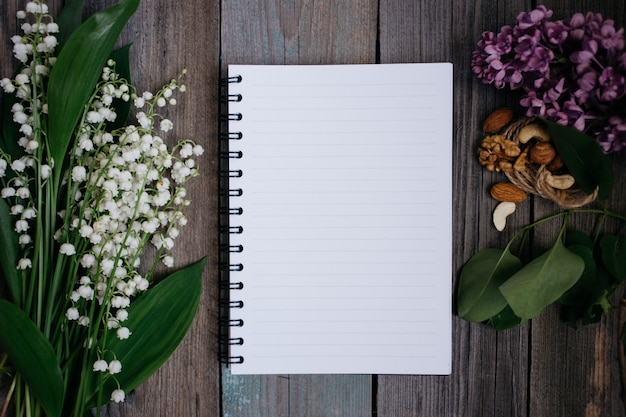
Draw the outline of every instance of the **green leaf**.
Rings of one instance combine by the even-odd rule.
[[[138,386],[155,372],[171,356],[186,334],[191,325],[197,311],[202,290],[202,273],[207,257],[202,260],[174,273],[136,299],[128,309],[129,317],[124,324],[132,333],[128,340],[119,340],[114,332],[108,332],[105,344],[105,349],[114,353],[123,366],[121,373],[115,375],[122,389],[128,392]],[[107,402],[111,391],[117,388],[117,383],[111,377],[104,382],[104,398]],[[96,376],[92,383],[96,384]],[[94,405],[97,399],[93,398]]]
[[[594,259],[592,250],[588,247],[583,245],[574,245],[567,248],[578,255],[584,262],[585,267],[582,274],[576,283],[559,298],[558,303],[568,305],[588,306],[589,304],[593,304],[596,299],[604,292],[609,282],[600,284],[596,279],[596,263]]]
[[[594,243],[589,236],[585,233],[580,231],[574,230],[567,230],[565,236],[565,246],[569,248],[570,246],[580,245],[585,246],[593,250]]]
[[[462,269],[459,281],[458,298],[458,315],[467,321],[480,322],[487,320],[498,313],[506,306],[507,302],[498,289],[500,285],[521,268],[521,261],[507,250],[489,248],[480,251],[471,258]]]
[[[519,317],[524,321],[535,317],[546,307],[557,300],[578,281],[585,268],[585,263],[580,257],[565,247],[559,237],[552,248],[528,264],[500,286],[500,290],[515,313]]]
[[[130,85],[131,81],[130,58],[130,44],[123,47],[118,49],[117,49],[111,53],[110,58],[116,62],[116,72],[123,78],[127,80]],[[131,101],[129,100],[125,101],[119,98],[114,98],[113,101],[112,106],[115,110],[117,116],[114,122],[107,123],[107,130],[110,131],[123,127],[127,120],[130,113],[131,105]]]
[[[620,282],[626,277],[626,236],[622,235],[618,236],[612,235],[603,235],[600,241],[601,257],[607,271]]]
[[[65,0],[64,5],[57,17],[56,22],[59,26],[59,33],[56,35],[58,43],[57,51],[60,51],[71,35],[80,25],[82,23],[82,19],[84,7],[84,0]]]
[[[515,327],[521,323],[521,319],[515,315],[511,307],[507,305],[503,310],[489,320],[493,328],[498,331],[506,330]]]
[[[47,417],[57,417],[61,415],[64,396],[64,385],[62,375],[52,346],[42,333],[21,309],[8,301],[0,299],[0,346],[8,355],[11,362],[26,383],[45,411]]]
[[[15,221],[12,216],[8,205],[5,200],[0,198],[0,249],[0,269],[8,287],[12,298],[15,304],[20,305],[21,301],[21,295],[22,283],[17,270],[18,256],[18,239],[14,227]]]
[[[598,187],[598,196],[602,201],[610,197],[614,181],[613,171],[611,162],[598,143],[591,137],[575,129],[548,121],[545,121],[548,133],[564,163],[579,185],[588,194],[592,194]]]
[[[48,143],[50,152],[55,162],[54,175],[54,184],[59,184],[64,162],[74,130],[83,112],[83,108],[93,92],[96,84],[100,78],[102,69],[112,50],[120,33],[138,6],[139,0],[122,0],[113,6],[93,15],[74,31],[60,52],[57,60],[50,74],[48,89]]]

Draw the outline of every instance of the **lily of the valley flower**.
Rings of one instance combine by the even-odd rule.
[[[61,274],[63,282],[69,282],[68,290],[58,309],[61,316],[54,324],[65,338],[101,355],[89,368],[100,375],[101,381],[123,372],[123,361],[102,347],[103,334],[110,333],[132,344],[133,327],[121,325],[129,318],[129,307],[137,296],[149,289],[154,268],[145,268],[145,276],[138,272],[146,244],[154,244],[156,251],[156,260],[171,268],[175,260],[170,253],[181,228],[187,221],[181,210],[189,204],[185,183],[199,173],[194,158],[203,154],[202,147],[185,139],[170,147],[163,135],[174,131],[174,123],[162,114],[168,106],[176,106],[176,92],[185,92],[185,86],[175,79],[156,92],[137,93],[134,87],[118,73],[113,59],[108,61],[81,118],[66,162],[52,161],[43,132],[47,115],[46,82],[56,61],[58,25],[52,21],[44,2],[31,0],[17,16],[22,22],[23,35],[12,37],[14,56],[25,65],[15,77],[0,79],[0,86],[6,94],[14,94],[17,100],[10,111],[20,133],[18,143],[22,156],[15,157],[0,150],[0,197],[8,203],[20,250],[16,268],[29,278],[54,272]],[[112,131],[109,124],[117,119],[116,106],[121,101],[134,103],[136,114],[134,122]],[[42,202],[48,193],[53,170],[66,165],[56,207]],[[110,395],[111,401],[120,402],[125,400],[124,387],[119,386]],[[45,259],[42,250],[53,246],[59,259]],[[52,218],[55,230],[44,230]],[[50,241],[41,242],[45,231]]]

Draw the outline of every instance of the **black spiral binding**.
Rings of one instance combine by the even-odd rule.
[[[220,186],[219,199],[219,221],[220,225],[219,242],[219,260],[220,270],[219,287],[220,299],[219,303],[220,317],[220,334],[219,338],[220,348],[219,358],[222,363],[229,364],[235,364],[244,362],[243,356],[231,356],[230,347],[234,345],[241,345],[245,342],[242,337],[231,337],[231,328],[244,326],[243,320],[232,316],[233,311],[244,307],[243,301],[230,299],[234,291],[243,289],[243,283],[233,279],[232,274],[242,270],[244,266],[240,263],[231,263],[231,253],[239,253],[244,250],[243,246],[231,244],[231,235],[243,233],[243,226],[230,223],[244,212],[242,207],[230,207],[230,198],[242,196],[243,192],[241,188],[232,188],[231,180],[242,177],[243,171],[229,169],[229,160],[243,157],[242,152],[231,149],[231,144],[243,138],[243,133],[229,131],[229,122],[242,120],[242,115],[238,113],[229,113],[226,108],[226,112],[220,115],[221,127],[220,144],[219,151],[220,160],[219,167]],[[222,93],[221,101],[226,104],[240,101],[244,98],[239,94],[232,94],[228,91]],[[241,75],[222,79],[221,87],[227,90],[230,84],[242,82]]]

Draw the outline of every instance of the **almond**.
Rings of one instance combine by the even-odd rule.
[[[498,131],[504,127],[512,120],[513,116],[513,110],[508,107],[504,107],[498,109],[493,112],[487,117],[483,123],[482,128],[484,132],[490,133]]]
[[[525,192],[517,186],[511,183],[505,182],[497,183],[492,186],[490,192],[491,196],[496,200],[502,202],[511,202],[515,203],[524,201],[527,197]]]

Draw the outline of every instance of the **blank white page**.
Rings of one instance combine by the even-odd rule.
[[[231,235],[231,245],[243,245],[243,252],[231,254],[231,263],[242,264],[244,270],[231,273],[231,282],[243,282],[243,289],[231,292],[231,301],[243,300],[243,308],[231,310],[232,319],[243,319],[243,326],[231,328],[231,337],[244,339],[242,346],[231,346],[231,355],[245,358],[242,364],[232,365],[232,374],[348,373],[355,374],[449,374],[451,370],[451,292],[452,64],[341,65],[323,66],[229,66],[229,77],[241,76],[241,82],[229,85],[229,94],[241,94],[241,101],[229,103],[229,113],[241,113],[241,120],[229,122],[229,131],[243,133],[241,140],[230,140],[229,151],[242,151],[242,158],[230,160],[230,170],[242,170],[241,178],[232,178],[230,188],[240,188],[243,195],[230,197],[230,208],[243,208],[243,215],[231,217],[231,226],[243,226],[243,233]]]

